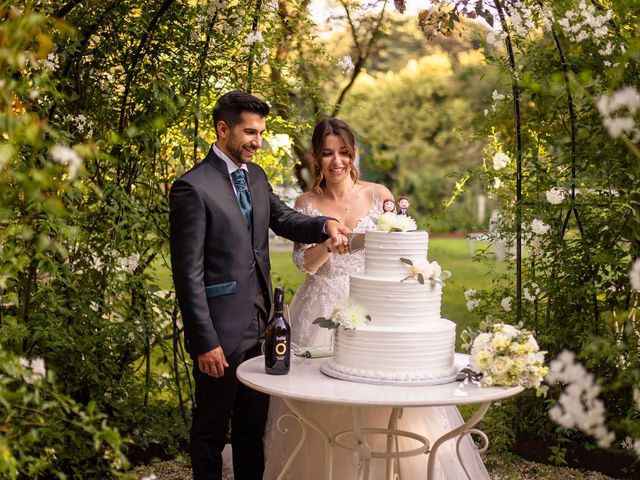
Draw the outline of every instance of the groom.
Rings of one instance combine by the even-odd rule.
[[[191,457],[194,479],[221,479],[223,450],[230,418],[235,480],[260,480],[264,469],[263,438],[268,409],[268,396],[240,384],[236,377],[236,369],[242,361],[258,355],[271,305],[271,292],[268,232],[270,227],[276,234],[301,243],[318,243],[331,236],[333,252],[346,253],[346,235],[350,230],[334,219],[305,216],[289,208],[273,193],[262,168],[252,162],[255,153],[261,146],[269,107],[267,103],[245,92],[233,91],[221,96],[212,112],[217,140],[204,160],[175,181],[170,191],[170,242],[172,269],[176,292],[184,323],[185,345],[194,362],[195,400],[191,432]]]

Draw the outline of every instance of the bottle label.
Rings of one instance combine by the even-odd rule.
[[[287,352],[287,340],[286,336],[282,335],[275,335],[275,343],[274,350],[276,354],[278,360],[282,360]]]

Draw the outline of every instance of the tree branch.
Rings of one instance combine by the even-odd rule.
[[[342,103],[346,95],[352,87],[363,68],[370,55],[374,45],[380,33],[380,29],[386,12],[387,0],[385,0],[383,6],[377,19],[368,42],[363,50],[361,50],[357,42],[357,38],[353,24],[350,20],[355,46],[358,51],[358,58],[356,62],[350,79],[346,86],[341,91],[333,109],[331,116],[334,117],[339,113]],[[347,15],[350,21],[349,13],[344,1],[342,3],[345,8]]]

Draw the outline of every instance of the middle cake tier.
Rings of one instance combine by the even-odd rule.
[[[440,281],[433,282],[428,281],[423,284],[414,279],[408,279],[404,281],[392,280],[360,274],[350,276],[350,297],[364,308],[371,317],[371,326],[382,327],[386,326],[397,327],[424,326],[426,322],[439,320],[441,312],[442,285]]]

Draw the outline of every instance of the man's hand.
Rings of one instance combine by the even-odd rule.
[[[326,232],[331,238],[331,244],[330,248],[333,253],[343,254],[348,253],[348,240],[347,236],[352,230],[335,220],[329,220],[326,224]]]
[[[225,368],[229,367],[221,347],[216,348],[203,354],[198,355],[198,366],[201,372],[213,377],[218,378],[223,376]]]

